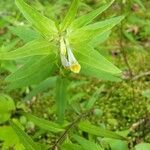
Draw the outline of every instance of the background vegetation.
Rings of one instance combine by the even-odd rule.
[[[149,150],[150,148],[150,120],[150,67],[149,63],[150,55],[149,51],[150,49],[150,1],[146,0],[117,0],[109,8],[95,19],[95,21],[122,15],[126,16],[124,20],[113,29],[108,37],[100,40],[96,48],[101,54],[123,71],[122,76],[123,80],[119,82],[115,82],[107,81],[95,78],[72,73],[68,78],[69,81],[67,89],[60,96],[64,101],[68,99],[64,115],[64,110],[57,111],[57,105],[61,107],[66,104],[55,101],[57,91],[55,88],[56,76],[49,78],[43,82],[35,85],[14,89],[14,83],[8,84],[5,79],[8,75],[16,70],[20,65],[27,60],[9,61],[0,59],[0,149],[4,150],[13,149],[17,150],[28,149],[33,149],[37,146],[47,149],[52,149],[75,150],[79,149],[92,150],[101,149],[122,150],[133,149],[142,150],[140,149]],[[36,36],[27,20],[23,16],[18,9],[13,0],[1,0],[0,5],[0,51],[9,51],[21,46],[30,41]],[[60,20],[64,17],[71,3],[71,0],[37,0],[31,1],[27,0],[28,3],[49,18],[56,18]],[[78,16],[83,15],[109,2],[105,0],[84,0],[80,2]],[[61,85],[66,89],[66,82]],[[113,131],[119,134],[112,133],[108,131]],[[34,141],[40,143],[35,145]],[[128,139],[121,139],[122,136]],[[58,124],[63,122],[64,119],[64,124]],[[39,72],[42,70],[39,67]],[[28,144],[28,147],[23,146]],[[47,120],[40,120],[42,118]]]

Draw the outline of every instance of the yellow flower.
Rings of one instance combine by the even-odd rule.
[[[66,68],[69,68],[72,72],[77,73],[79,73],[81,69],[81,67],[77,60],[76,59],[70,47],[69,42],[62,37],[61,36],[60,43],[60,53],[61,61],[62,65]]]
[[[75,64],[74,63],[71,67],[70,65],[70,70],[75,73],[79,73],[81,69],[81,67],[79,63]]]

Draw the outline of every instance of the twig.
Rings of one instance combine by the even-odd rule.
[[[146,76],[150,76],[150,71],[146,72],[140,74],[133,77],[132,80],[136,80],[142,77]]]
[[[70,130],[82,119],[88,116],[89,116],[89,113],[90,115],[93,110],[89,110],[88,112],[83,114],[76,119],[76,120],[71,123],[65,131],[59,138],[55,143],[53,147],[52,146],[52,150],[56,150],[58,146],[64,139]]]
[[[123,22],[121,22],[120,35],[120,50],[122,54],[123,58],[124,61],[128,69],[130,76],[130,81],[131,79],[132,81],[133,76],[133,72],[128,61],[127,55],[125,49],[124,50],[123,39]],[[133,100],[136,98],[134,98],[135,96],[134,87],[134,83],[131,81],[131,85],[132,90]],[[123,14],[124,10],[123,2],[121,0],[121,16]],[[131,0],[129,0],[128,4],[130,5],[131,4],[130,1]]]
[[[130,78],[132,79],[133,75],[133,73],[129,63],[128,60],[124,47],[123,42],[123,22],[121,22],[120,33],[121,37],[120,35],[120,50],[122,54],[124,61],[128,69],[130,74]],[[121,14],[123,14],[123,5],[121,0]]]

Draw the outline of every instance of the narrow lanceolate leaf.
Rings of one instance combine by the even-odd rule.
[[[65,112],[67,101],[67,90],[68,80],[64,78],[58,77],[57,81],[56,82],[56,106],[57,112],[58,122],[61,124],[64,122]]]
[[[103,34],[109,31],[122,20],[123,20],[124,16],[118,16],[120,17],[116,17],[103,21],[99,22],[85,26],[74,31],[70,34],[69,39],[71,43],[87,43],[94,39],[94,38],[99,37],[99,35]]]
[[[55,34],[57,33],[57,29],[55,25],[55,22],[48,18],[47,18],[39,13],[39,12],[27,4],[22,0],[16,0],[16,4],[19,9],[23,14],[26,19],[34,26],[35,26],[36,29],[43,35],[49,39],[53,38],[54,34]]]
[[[100,44],[104,42],[108,39],[111,32],[112,31],[108,31],[102,34],[101,33],[92,39],[89,43],[89,45],[93,45],[91,46],[95,47],[99,44]]]
[[[97,9],[87,14],[76,19],[71,23],[70,28],[73,29],[79,28],[88,24],[92,22],[93,20],[94,19],[108,8],[109,8],[114,1],[114,0],[111,1],[111,2],[105,5],[104,5]]]
[[[92,109],[100,94],[104,88],[104,85],[102,85],[99,89],[98,87],[98,91],[97,89],[88,101],[85,106],[86,109],[88,110]]]
[[[97,51],[92,48],[93,47],[87,46],[80,46],[83,48],[77,47],[74,49],[74,53],[77,59],[81,65],[81,74],[87,75],[95,77],[106,80],[114,81],[119,80],[119,77],[121,73],[121,70],[120,70],[105,58]]]
[[[30,114],[24,113],[24,115],[36,125],[40,127],[40,128],[45,130],[48,131],[57,133],[58,132],[64,131],[59,125],[53,122],[46,120],[42,118],[37,117]]]
[[[101,146],[93,142],[82,137],[77,135],[73,135],[73,138],[82,146],[84,150],[103,150]]]
[[[30,100],[33,96],[35,96],[40,93],[50,88],[53,88],[55,86],[56,82],[57,76],[53,76],[55,77],[50,77],[43,81],[35,87],[34,87],[30,93],[25,97],[26,100]]]
[[[61,150],[83,150],[85,149],[80,146],[81,145],[70,143],[65,143],[61,146]]]
[[[126,138],[122,136],[118,135],[120,134],[115,134],[117,133],[101,128],[93,125],[89,122],[85,121],[84,122],[80,122],[78,126],[80,130],[81,130],[90,134],[91,134],[102,137],[112,138],[122,140],[126,140]]]
[[[72,21],[75,17],[77,12],[79,0],[73,0],[73,1],[70,8],[65,17],[61,25],[60,24],[61,30],[62,31],[63,31],[70,25]]]
[[[46,79],[47,78],[51,75],[53,71],[55,66],[54,64],[56,57],[55,59],[55,55],[47,55],[49,56],[45,56],[32,58],[23,66],[6,78],[6,81],[11,83],[8,87],[9,89],[13,89],[27,86],[39,83]]]
[[[15,50],[6,52],[0,52],[0,60],[12,60],[28,57],[38,55],[48,55],[56,50],[56,48],[54,44],[55,43],[50,43],[45,40],[34,40],[36,41],[32,41],[28,43],[22,47],[19,48]]]
[[[10,32],[11,32],[16,35],[26,43],[37,39],[40,39],[41,37],[39,33],[25,26],[15,26],[17,27],[12,26],[10,27],[9,28]]]
[[[41,148],[33,141],[31,137],[24,132],[20,127],[15,124],[16,123],[11,122],[11,126],[17,135],[19,137],[20,141],[27,150],[41,150]]]

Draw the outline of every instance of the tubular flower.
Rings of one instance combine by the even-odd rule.
[[[74,55],[70,47],[69,42],[62,37],[61,36],[60,43],[60,53],[61,61],[62,65],[66,68],[69,68],[72,72],[77,73],[79,73],[81,68],[80,64],[79,64]]]

